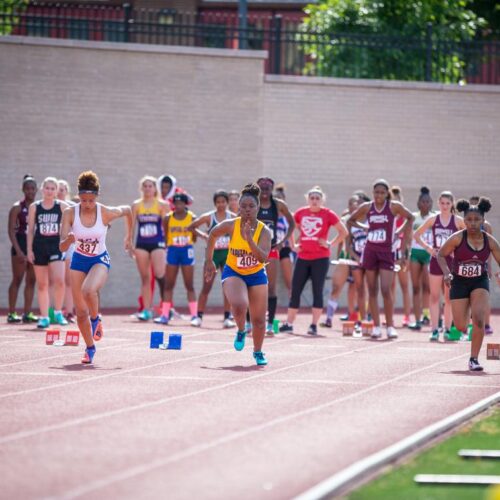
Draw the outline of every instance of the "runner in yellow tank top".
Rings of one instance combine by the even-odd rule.
[[[271,249],[271,232],[263,223],[257,220],[259,205],[260,188],[254,184],[248,184],[242,190],[239,203],[239,209],[240,217],[222,222],[215,226],[210,233],[208,240],[204,267],[206,280],[211,280],[216,270],[213,260],[213,255],[216,239],[224,234],[231,234],[228,257],[222,275],[223,292],[230,303],[238,329],[234,343],[235,350],[241,351],[244,347],[246,334],[245,327],[246,312],[249,308],[252,323],[254,350],[253,356],[258,365],[268,364],[262,349],[265,332],[268,291],[268,284],[266,271],[264,267]]]

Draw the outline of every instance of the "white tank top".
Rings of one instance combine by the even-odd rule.
[[[102,205],[100,203],[96,203],[97,213],[95,224],[91,227],[87,227],[82,224],[80,217],[80,204],[75,205],[74,210],[75,211],[74,218],[73,227],[72,229],[76,239],[76,245],[75,252],[88,257],[96,256],[100,255],[106,251],[106,246],[105,242],[107,231],[107,226],[103,225],[101,209]]]

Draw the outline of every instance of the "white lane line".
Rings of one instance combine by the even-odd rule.
[[[0,372],[0,377],[4,375],[7,376],[32,376],[53,377],[53,376],[60,377],[75,377],[80,376],[76,373],[62,373],[42,372]]]
[[[423,351],[433,351],[446,352],[451,350],[450,348],[440,347],[426,347],[422,346],[416,347],[404,347],[402,346],[397,348],[401,350]]]
[[[190,457],[255,433],[260,432],[270,427],[288,422],[294,419],[318,412],[376,390],[380,388],[434,367],[463,358],[469,354],[461,354],[461,355],[434,363],[360,390],[356,392],[294,413],[279,417],[261,424],[243,429],[205,443],[191,447],[167,457],[156,459],[127,469],[115,474],[107,475],[100,479],[89,481],[60,495],[60,498],[66,499],[75,498],[83,495],[109,486],[114,483],[121,482]]]
[[[294,344],[290,347],[301,347],[312,348],[323,349],[328,348],[339,349],[348,348],[347,346],[343,345],[319,345],[312,344],[314,345],[306,344]]]
[[[83,417],[26,431],[19,432],[4,436],[0,438],[0,444],[6,443],[49,432],[54,430],[58,430],[80,425],[84,423],[131,412],[162,405],[169,402],[176,401],[230,387],[244,383],[249,381],[266,377],[288,370],[341,357],[360,352],[360,350],[352,350],[343,353],[331,355],[321,358],[279,368],[274,370],[270,370],[247,377],[207,388],[186,393],[181,395],[171,396],[157,400],[123,407],[115,410],[99,413]],[[371,350],[394,344],[379,343],[363,349],[363,351]],[[71,385],[73,382],[69,382],[61,385]],[[227,350],[215,354],[227,352],[235,352]],[[95,377],[87,380],[95,380],[99,377]],[[101,376],[106,377],[112,375],[111,374]],[[197,356],[200,358],[205,356]]]
[[[61,387],[65,387],[71,385],[88,382],[92,382],[106,378],[122,375],[161,366],[165,366],[203,358],[225,353],[235,353],[234,348],[230,348],[224,350],[193,356],[186,357],[168,361],[164,361],[124,370],[114,371],[114,372],[101,375],[93,375],[89,377],[62,383],[55,384],[13,392],[2,394],[0,394],[0,400],[8,397],[19,396]],[[284,341],[281,341],[281,343],[294,340],[291,338]],[[274,342],[266,345],[272,345],[280,342]],[[129,347],[123,344],[118,347]],[[118,346],[111,346],[107,349],[113,348]],[[143,345],[142,341],[140,344]]]

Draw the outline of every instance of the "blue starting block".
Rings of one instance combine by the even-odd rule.
[[[150,348],[158,349],[161,344],[163,344],[164,334],[163,332],[156,331],[152,331],[154,332],[151,332],[150,343]]]
[[[182,349],[182,335],[180,334],[169,334],[169,339],[167,349],[180,350]]]

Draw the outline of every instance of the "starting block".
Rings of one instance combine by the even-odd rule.
[[[353,321],[344,321],[342,325],[342,330],[343,336],[352,336],[354,332],[355,328],[355,322]]]
[[[361,321],[361,326],[362,336],[365,337],[370,337],[373,332],[374,323],[371,321],[363,321],[362,323]]]
[[[66,336],[64,345],[71,346],[78,346],[79,344],[80,332],[77,330],[70,330],[66,332]]]
[[[167,349],[180,350],[182,349],[182,335],[180,334],[170,334],[169,337],[169,341],[167,347]]]
[[[150,341],[150,348],[154,349],[152,348],[158,349],[161,343],[162,344],[163,344],[164,334],[163,332],[156,331],[152,331],[154,332],[151,332]]]
[[[500,360],[500,344],[496,344],[488,343],[487,346],[487,359],[490,360]]]
[[[55,342],[59,340],[60,332],[59,330],[47,330],[46,333],[46,345],[53,345],[54,343]]]

